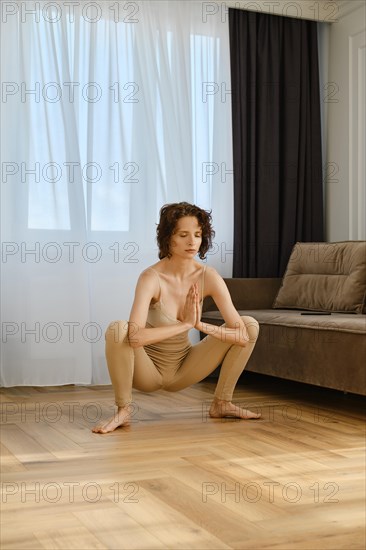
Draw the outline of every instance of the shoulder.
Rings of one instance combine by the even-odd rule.
[[[154,276],[164,273],[164,267],[165,263],[163,260],[159,260],[159,261],[145,268],[141,273],[141,275],[147,274],[151,276],[156,275]]]
[[[153,266],[148,266],[150,267],[145,268],[140,274],[137,281],[137,287],[146,286],[154,286],[157,284],[159,275]]]
[[[221,291],[226,291],[227,287],[223,278],[217,271],[216,269],[210,266],[206,266],[205,275],[205,295],[212,296],[216,294]]]
[[[159,294],[159,289],[160,287],[158,275],[152,268],[148,267],[143,270],[140,274],[137,281],[135,289],[135,295],[136,299],[146,299],[150,300],[157,297]]]
[[[205,276],[206,280],[223,280],[221,276],[217,271],[216,269],[211,266],[206,265],[205,268]]]

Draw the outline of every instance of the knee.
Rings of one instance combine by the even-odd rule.
[[[259,331],[260,329],[258,321],[254,318],[250,316],[240,316],[243,321],[246,327],[250,342],[255,343],[259,335]]]
[[[116,321],[112,321],[108,326],[105,333],[105,339],[107,343],[113,344],[117,344],[128,343],[128,321],[122,320],[118,320]]]

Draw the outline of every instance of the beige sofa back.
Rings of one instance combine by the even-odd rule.
[[[362,313],[366,308],[366,241],[348,241],[344,242],[324,243],[307,243],[297,242],[293,248],[282,283],[272,307],[276,309],[300,309],[312,311],[322,311]]]

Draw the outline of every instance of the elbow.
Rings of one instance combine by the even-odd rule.
[[[258,321],[253,318],[247,317],[247,323],[245,323],[244,331],[243,329],[241,332],[240,344],[242,347],[246,347],[250,345],[255,345],[258,338],[259,332],[259,325]]]
[[[141,341],[141,334],[138,334],[142,331],[141,330],[137,325],[129,323],[128,337],[128,341],[131,348],[135,349],[143,346],[143,344]]]
[[[250,341],[250,338],[248,333],[247,330],[244,330],[240,332],[239,345],[244,348],[245,348],[249,345]]]
[[[132,339],[130,340],[129,341],[129,346],[134,349],[135,349],[141,346],[142,345],[138,343],[136,339]]]
[[[134,349],[138,348],[143,346],[143,342],[142,344],[140,337],[139,339],[136,334],[129,337],[129,346]]]
[[[232,341],[233,344],[244,348],[248,346],[249,342],[249,340],[246,336],[242,335],[236,335]]]

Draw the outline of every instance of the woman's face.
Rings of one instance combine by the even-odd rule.
[[[194,216],[186,216],[179,219],[176,226],[170,241],[170,252],[172,256],[178,256],[185,259],[194,258],[199,251],[202,241],[202,230],[198,222],[198,219]]]

